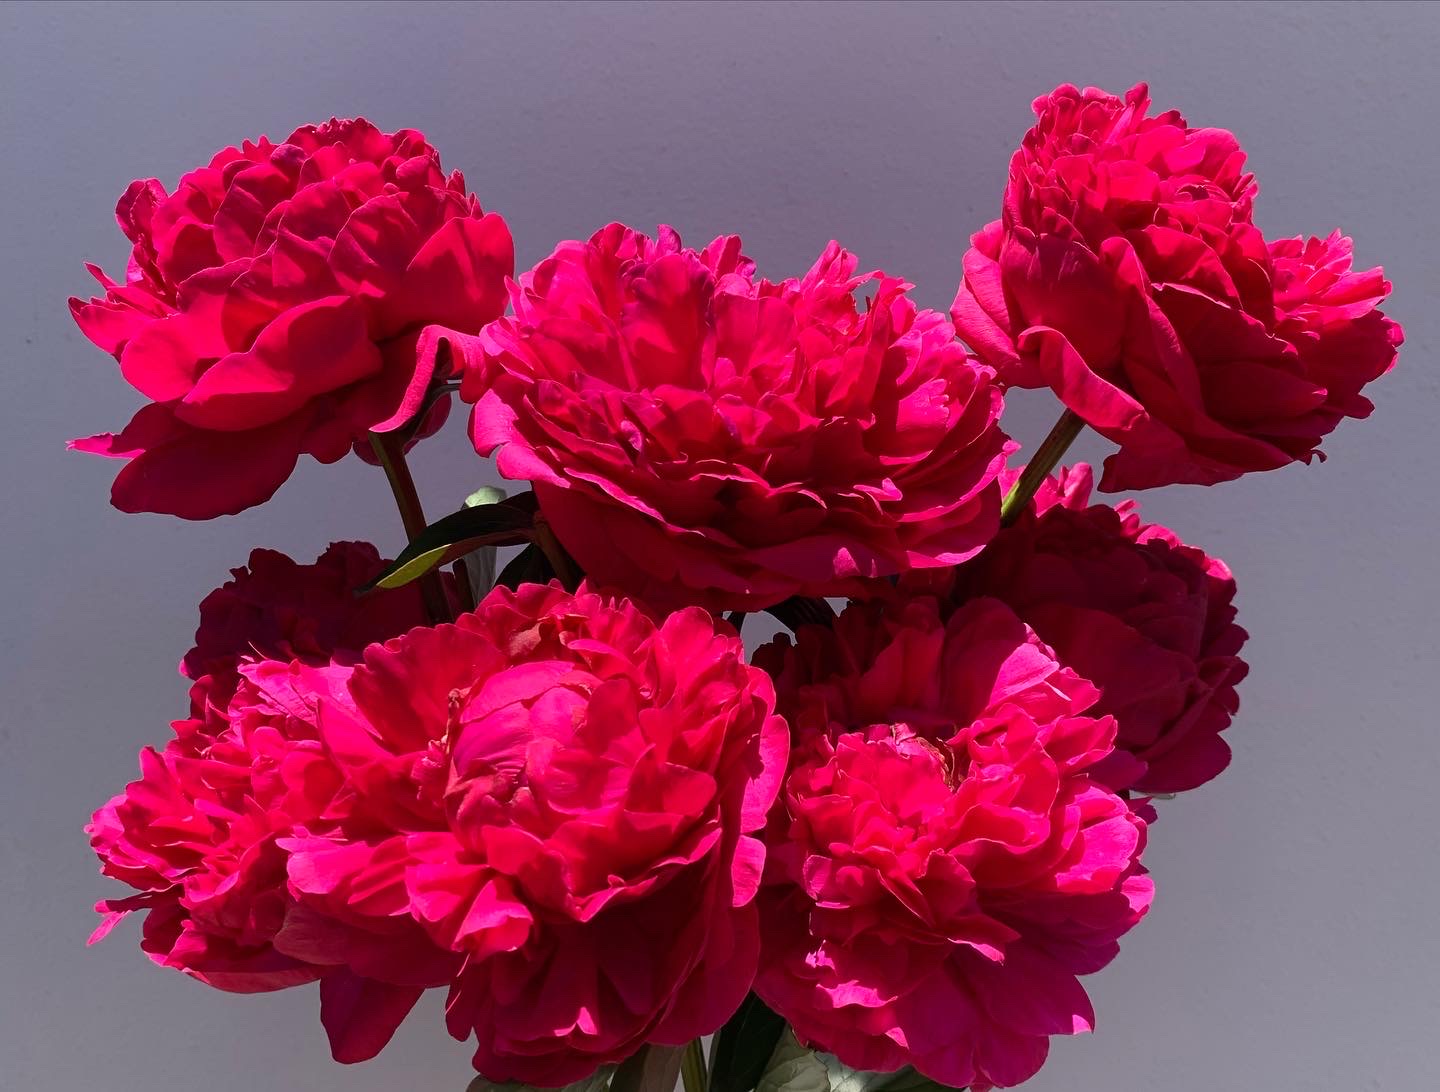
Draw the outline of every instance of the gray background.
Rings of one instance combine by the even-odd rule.
[[[153,967],[138,952],[133,924],[87,952],[92,900],[120,889],[100,879],[80,830],[90,811],[133,775],[137,747],[162,740],[185,695],[173,666],[194,632],[196,602],[258,543],[310,560],[331,537],[368,537],[393,550],[399,527],[378,472],[353,461],[327,469],[307,460],[270,506],[205,525],[116,513],[106,505],[112,465],[64,450],[64,439],[122,425],[138,401],[110,362],[76,332],[65,299],[90,287],[82,259],[121,272],[126,247],[110,216],[116,197],[133,177],[175,178],[223,144],[341,113],[423,130],[515,232],[522,266],[611,219],[674,223],[692,244],[738,229],[766,274],[800,273],[833,234],[874,264],[913,279],[923,304],[948,306],[967,234],[996,214],[1009,153],[1028,123],[1028,102],[1063,79],[1121,90],[1148,76],[1158,103],[1239,132],[1264,186],[1257,215],[1268,234],[1352,232],[1363,264],[1385,263],[1409,337],[1398,371],[1375,388],[1376,414],[1327,440],[1331,461],[1207,489],[1177,487],[1146,498],[1146,513],[1226,558],[1237,572],[1253,670],[1231,738],[1237,759],[1222,780],[1165,808],[1147,857],[1160,886],[1154,910],[1111,969],[1090,980],[1101,1020],[1097,1035],[1060,1043],[1032,1089],[1328,1089],[1409,1091],[1440,1087],[1436,842],[1440,747],[1436,741],[1435,453],[1440,282],[1434,232],[1440,8],[1396,5],[434,6],[412,5],[7,5],[0,8],[1,428],[0,827],[0,1088],[20,1090],[463,1089],[469,1051],[444,1036],[436,1003],[417,1014],[377,1062],[344,1070],[329,1061],[312,991],[229,997]],[[434,515],[489,477],[454,429],[420,449],[417,470]],[[1035,396],[1016,400],[1007,425],[1027,445],[1042,435],[1054,408]]]

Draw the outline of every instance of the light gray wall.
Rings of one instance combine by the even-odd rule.
[[[137,400],[68,320],[65,297],[88,289],[82,259],[122,270],[125,248],[109,210],[132,177],[175,178],[222,144],[342,113],[423,129],[489,205],[510,219],[523,264],[612,218],[676,224],[692,243],[738,229],[767,274],[801,272],[834,233],[871,264],[913,279],[922,303],[949,304],[966,235],[996,213],[1009,152],[1027,125],[1029,100],[1063,80],[1121,89],[1148,76],[1158,102],[1240,133],[1264,186],[1257,216],[1268,233],[1351,231],[1362,263],[1384,263],[1396,285],[1392,311],[1409,331],[1399,371],[1377,387],[1374,419],[1345,425],[1326,445],[1332,460],[1212,489],[1171,489],[1147,499],[1145,511],[1229,560],[1240,579],[1242,619],[1252,634],[1232,769],[1216,784],[1166,807],[1149,852],[1160,895],[1114,967],[1091,981],[1101,1019],[1096,1036],[1059,1043],[1035,1091],[1111,1088],[1201,1092],[1229,1089],[1419,1090],[1440,1087],[1437,814],[1436,442],[1440,264],[1435,255],[1439,7],[1295,4],[892,6],[460,6],[412,4],[6,5],[0,8],[0,385],[0,582],[0,1088],[18,1092],[463,1089],[469,1052],[446,1038],[432,1004],[375,1063],[345,1071],[329,1062],[312,990],[248,998],[216,994],[142,958],[132,926],[86,952],[92,900],[118,889],[101,880],[79,829],[91,810],[132,775],[137,747],[162,740],[185,695],[173,666],[194,630],[196,602],[258,543],[310,558],[332,537],[366,536],[394,549],[399,529],[377,472],[355,462],[325,469],[307,461],[270,506],[204,525],[108,509],[109,464],[63,450],[64,439],[121,425]],[[436,512],[489,478],[455,429],[421,449],[418,471]],[[1018,439],[1034,444],[1053,410],[1031,396],[1006,419]]]

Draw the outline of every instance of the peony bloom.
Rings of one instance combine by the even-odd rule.
[[[533,480],[542,511],[563,544],[591,576],[659,606],[759,609],[794,595],[846,594],[876,576],[955,563],[977,551],[996,530],[1004,439],[997,424],[1002,402],[991,371],[969,360],[944,315],[916,309],[903,281],[878,273],[856,275],[856,259],[833,242],[805,276],[775,283],[757,279],[737,237],[721,237],[702,251],[689,249],[666,227],[656,240],[614,223],[585,242],[566,242],[524,278],[513,294],[514,314],[470,339],[439,329],[428,334],[429,352],[458,351],[466,360],[461,398],[474,402],[472,437],[482,454],[500,447],[499,470],[508,478]]]
[[[1236,138],[1225,130],[1190,128],[1174,110],[1149,118],[1148,90],[1142,83],[1121,99],[1097,89],[1063,86],[1034,103],[1038,120],[1012,158],[1002,217],[974,235],[952,314],[959,333],[1008,385],[1052,388],[1064,404],[1121,447],[1106,463],[1101,488],[1108,491],[1180,482],[1211,484],[1317,457],[1322,438],[1344,417],[1364,417],[1372,407],[1358,391],[1393,365],[1403,331],[1376,308],[1391,290],[1381,271],[1351,272],[1349,239],[1266,242],[1251,220],[1256,187]]]
[[[439,322],[472,333],[505,309],[504,281],[513,270],[513,246],[503,219],[483,212],[458,172],[445,176],[436,153],[414,129],[385,134],[363,119],[301,127],[278,146],[264,138],[220,151],[208,165],[186,174],[171,194],[155,179],[133,182],[117,205],[117,219],[133,247],[125,279],[118,284],[91,266],[105,294],[87,302],[72,298],[71,311],[86,337],[117,358],[124,378],[150,401],[121,432],[72,441],[73,448],[130,460],[115,480],[111,499],[123,511],[155,511],[199,520],[239,511],[267,500],[291,473],[301,453],[330,464],[354,447],[368,448],[367,432],[389,432],[415,422],[430,394],[433,360],[416,361],[415,341],[422,326]],[[440,427],[446,404],[441,398],[418,424],[422,432]]]
[[[102,863],[102,872],[137,889],[141,894],[99,903],[96,908],[107,916],[90,941],[102,939],[127,913],[146,911],[141,948],[158,964],[178,969],[211,986],[240,993],[274,990],[317,980],[328,968],[279,953],[273,943],[292,902],[287,892],[286,857],[276,840],[321,817],[342,785],[310,725],[291,717],[265,693],[270,674],[287,672],[286,665],[266,661],[244,666],[235,693],[215,721],[196,719],[175,722],[176,737],[160,752],[148,748],[140,755],[141,777],[95,813],[86,831]]]
[[[181,670],[193,680],[191,717],[174,723],[174,738],[161,750],[140,753],[141,777],[96,812],[87,830],[105,873],[136,888],[141,894],[98,904],[107,917],[91,941],[102,938],[129,912],[146,911],[142,947],[157,963],[178,969],[220,989],[242,992],[274,990],[327,976],[327,995],[343,984],[330,967],[281,955],[272,942],[294,906],[287,890],[286,857],[276,840],[322,821],[342,784],[307,715],[300,716],[323,695],[306,684],[330,685],[331,661],[354,663],[367,643],[392,636],[424,621],[421,602],[413,586],[356,599],[352,592],[385,564],[369,543],[333,543],[313,565],[301,565],[274,551],[256,550],[232,580],[203,600],[195,647],[185,656]]]
[[[1143,523],[1133,500],[1112,506],[1090,503],[1091,468],[1081,463],[1043,486],[1028,512],[956,573],[957,598],[992,596],[1005,602],[1053,649],[1060,661],[1100,687],[1101,697],[1092,713],[1113,715],[1117,723],[1116,753],[1104,765],[1103,779],[1113,787],[1172,793],[1193,788],[1215,777],[1228,763],[1231,754],[1221,735],[1239,706],[1235,687],[1248,670],[1239,653],[1248,635],[1235,622],[1235,581],[1224,563],[1185,543],[1167,528]]]
[[[1146,828],[1128,804],[1090,776],[1114,746],[1114,720],[1088,715],[1096,689],[1062,665],[1009,609],[995,600],[974,599],[945,620],[935,598],[916,599],[850,606],[831,629],[803,627],[793,647],[783,636],[756,655],[776,678],[778,708],[790,719],[796,750],[768,836],[770,857],[762,900],[764,947],[756,991],[807,1042],[858,1069],[890,1072],[908,1064],[942,1084],[975,1089],[1014,1085],[1031,1077],[1045,1060],[1049,1036],[1090,1030],[1094,1012],[1076,976],[1099,970],[1115,956],[1118,938],[1144,916],[1153,890],[1139,863]]]
[[[300,564],[278,551],[254,549],[246,566],[232,570],[232,579],[202,599],[195,643],[179,665],[183,675],[195,682],[196,717],[207,704],[224,710],[237,685],[242,660],[265,659],[322,666],[333,660],[356,663],[367,645],[388,639],[427,621],[418,587],[413,584],[357,597],[356,592],[388,564],[372,544],[361,542],[332,543],[313,564]]]
[[[740,639],[694,607],[656,623],[625,599],[525,584],[516,593],[502,587],[453,625],[419,629],[367,650],[362,665],[318,707],[316,730],[351,794],[335,826],[285,839],[291,890],[301,903],[276,945],[301,963],[343,964],[368,981],[387,982],[427,965],[431,985],[451,983],[447,1022],[457,1038],[478,1037],[475,1066],[492,1080],[558,1086],[628,1057],[644,1042],[679,1044],[718,1028],[750,989],[759,946],[755,896],[765,855],[758,836],[784,770],[788,739],[766,674],[745,664]],[[372,1018],[368,1028],[328,1027],[362,1056],[375,1053],[394,1027]]]

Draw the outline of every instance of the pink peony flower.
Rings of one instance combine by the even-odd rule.
[[[1096,971],[1115,957],[1118,939],[1147,911],[1153,888],[1139,864],[1146,826],[1129,805],[1090,776],[1114,747],[1114,719],[1088,715],[1096,688],[1062,665],[1009,609],[995,600],[974,599],[945,621],[935,598],[921,598],[850,606],[831,629],[803,627],[794,646],[783,636],[756,655],[776,678],[779,707],[791,722],[796,750],[769,833],[770,858],[762,900],[764,947],[756,990],[806,1041],[856,1068],[888,1072],[909,1064],[941,1084],[978,1089],[1019,1084],[1041,1068],[1050,1036],[1090,1030],[1094,1012],[1076,976]]]
[[[719,1028],[751,986],[759,943],[754,897],[764,858],[759,832],[783,774],[788,740],[766,674],[745,664],[740,640],[697,608],[682,610],[658,624],[627,601],[549,585],[493,591],[475,613],[371,647],[347,683],[319,704],[316,730],[352,793],[335,828],[285,839],[291,889],[301,906],[276,939],[277,948],[303,963],[342,963],[367,980],[386,982],[424,960],[435,974],[428,984],[452,981],[447,1020],[456,1038],[477,1037],[476,1067],[492,1080],[561,1085],[630,1055],[644,1042],[679,1044]],[[393,1028],[375,1020],[357,1032],[344,1019],[362,1003],[326,1022],[359,1056],[376,1051]],[[417,954],[408,928],[419,925],[427,951]]]
[[[806,276],[774,283],[757,279],[737,237],[720,237],[701,252],[686,248],[668,227],[655,240],[614,223],[584,242],[566,242],[524,278],[513,294],[514,313],[471,339],[441,329],[428,332],[425,350],[435,355],[449,346],[465,358],[462,399],[475,402],[471,432],[481,454],[500,448],[499,469],[508,478],[533,480],[543,514],[567,549],[593,577],[660,606],[759,609],[794,595],[846,594],[869,578],[956,562],[975,553],[996,530],[1004,439],[996,424],[1002,404],[990,370],[969,360],[944,316],[915,308],[902,281],[879,273],[856,275],[857,260],[833,242]],[[855,292],[868,292],[866,306],[856,307]]]
[[[142,947],[152,959],[221,989],[244,992],[278,989],[326,977],[323,992],[332,996],[347,985],[332,966],[298,960],[275,950],[274,937],[295,908],[287,887],[286,856],[276,839],[324,823],[342,785],[338,771],[320,744],[310,712],[343,664],[357,661],[365,644],[397,634],[424,620],[421,602],[413,586],[356,598],[352,592],[386,564],[369,543],[333,543],[313,565],[300,565],[280,553],[257,549],[232,580],[205,598],[195,644],[181,665],[193,682],[191,717],[173,723],[174,737],[162,750],[145,749],[140,755],[141,777],[96,812],[87,830],[105,873],[141,892],[96,906],[106,917],[91,942],[103,937],[129,912],[146,911]]]
[[[364,119],[301,127],[278,146],[265,138],[221,151],[207,165],[185,175],[172,195],[155,179],[133,182],[117,205],[117,220],[134,247],[123,284],[90,267],[105,294],[87,302],[72,298],[71,310],[84,335],[119,361],[122,374],[149,401],[122,431],[71,442],[78,449],[130,460],[115,479],[111,500],[123,511],[156,511],[199,520],[239,511],[267,500],[288,477],[302,453],[327,463],[368,447],[367,432],[389,432],[416,421],[430,393],[434,360],[416,361],[415,340],[422,326],[438,322],[472,333],[504,311],[504,282],[513,270],[513,246],[503,219],[483,212],[458,172],[445,176],[435,150],[413,129],[385,135]],[[421,433],[439,428],[447,403],[441,398],[419,424]]]
[[[1175,482],[1210,484],[1320,456],[1319,444],[1343,417],[1364,417],[1372,407],[1357,392],[1393,365],[1402,329],[1377,309],[1391,289],[1380,270],[1352,273],[1349,239],[1266,242],[1251,220],[1256,187],[1236,138],[1225,130],[1190,128],[1176,111],[1148,118],[1149,94],[1142,83],[1121,99],[1094,88],[1061,87],[1034,102],[1038,120],[1012,159],[1002,218],[974,235],[952,315],[961,335],[1009,386],[1051,387],[1069,408],[1121,447],[1106,463],[1101,489],[1145,488]]]
[[[1236,685],[1249,670],[1239,655],[1248,635],[1235,622],[1235,582],[1226,564],[1185,543],[1165,527],[1142,523],[1136,502],[1089,505],[1092,477],[1089,466],[1080,464],[1047,481],[1018,523],[1001,531],[983,553],[957,569],[954,594],[959,599],[990,596],[1004,601],[1054,650],[1059,660],[1101,688],[1094,714],[1112,714],[1117,722],[1117,748],[1098,776],[1113,788],[1172,793],[1194,788],[1218,775],[1229,762],[1230,750],[1220,735],[1238,708]],[[1002,476],[1005,485],[1019,473]]]
[[[151,959],[221,989],[242,993],[274,990],[317,980],[328,968],[279,953],[273,943],[292,902],[287,892],[286,856],[276,839],[321,818],[342,785],[334,766],[325,756],[311,726],[288,716],[265,692],[270,675],[288,673],[287,665],[266,661],[246,665],[217,726],[200,719],[175,722],[176,737],[160,752],[148,748],[140,754],[141,777],[96,812],[86,831],[106,873],[142,893],[96,904],[106,916],[90,942],[101,940],[127,913],[146,911],[141,947]]]

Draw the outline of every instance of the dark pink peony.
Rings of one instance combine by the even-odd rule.
[[[477,1037],[476,1067],[490,1079],[558,1086],[628,1057],[644,1042],[679,1044],[720,1027],[751,986],[759,943],[754,897],[765,857],[758,836],[783,774],[788,742],[767,675],[746,665],[740,639],[694,607],[657,623],[627,601],[550,585],[494,590],[475,613],[371,647],[345,686],[319,705],[316,731],[352,794],[336,826],[285,839],[291,890],[301,903],[276,945],[301,963],[342,964],[366,981],[385,983],[428,966],[429,985],[451,983],[447,1022],[457,1038]],[[327,1018],[327,1028],[358,1056],[374,1053],[393,1030],[361,1004]],[[370,1022],[363,1028],[346,1024],[351,1010]]]
[[[356,663],[367,645],[388,639],[427,621],[417,584],[358,596],[356,592],[388,564],[372,544],[361,542],[332,542],[313,564],[299,564],[281,552],[265,549],[253,549],[246,566],[232,570],[232,579],[206,596],[199,606],[200,620],[193,646],[180,664],[181,673],[195,683],[197,710],[208,703],[224,710],[238,683],[240,662],[257,658],[322,666],[333,660]]]
[[[141,777],[95,813],[87,830],[105,873],[139,890],[140,894],[97,904],[106,917],[91,939],[100,940],[129,912],[145,911],[142,948],[157,964],[174,968],[220,989],[244,993],[273,990],[317,980],[328,968],[279,953],[273,943],[292,903],[287,891],[286,857],[276,840],[322,817],[342,784],[310,725],[291,717],[265,693],[269,675],[288,673],[288,666],[264,660],[246,666],[225,710],[216,717],[175,722],[176,737],[162,750],[141,752]]]
[[[1239,706],[1235,687],[1248,671],[1239,655],[1248,634],[1235,623],[1235,580],[1224,563],[1185,543],[1165,527],[1142,523],[1136,502],[1090,505],[1091,468],[1080,464],[1047,481],[1015,526],[1004,529],[980,555],[958,569],[954,594],[960,599],[989,596],[1005,601],[1053,649],[1060,661],[1097,685],[1102,693],[1093,713],[1114,715],[1118,725],[1115,755],[1103,765],[1103,779],[1113,787],[1165,793],[1191,789],[1215,777],[1229,763],[1230,751],[1221,735]]]
[[[310,715],[298,716],[322,697],[305,685],[329,686],[330,662],[354,663],[366,644],[392,636],[424,621],[422,604],[413,586],[358,598],[352,593],[386,563],[369,543],[333,543],[314,564],[302,565],[274,551],[256,550],[231,580],[203,600],[195,647],[185,656],[181,670],[193,680],[191,717],[173,723],[174,737],[160,752],[149,748],[140,755],[141,777],[95,813],[88,830],[105,874],[128,883],[141,894],[98,904],[107,917],[93,939],[103,937],[127,912],[146,911],[142,947],[153,959],[222,989],[243,992],[278,989],[330,975],[331,968],[279,954],[272,942],[294,905],[287,892],[286,857],[276,840],[323,820],[342,786],[337,769],[322,748]]]
[[[757,279],[737,237],[721,237],[702,251],[684,248],[673,230],[662,228],[656,240],[614,223],[585,242],[566,242],[523,279],[513,294],[514,313],[471,339],[440,330],[429,333],[430,351],[443,355],[447,344],[466,358],[462,399],[475,402],[472,436],[482,454],[498,448],[501,474],[534,481],[542,512],[568,550],[593,577],[657,604],[759,609],[794,595],[844,594],[876,576],[954,563],[976,552],[996,529],[1004,438],[996,423],[1002,404],[990,370],[969,360],[945,316],[914,307],[904,282],[880,273],[856,275],[856,259],[833,242],[805,276],[776,283]]]
[[[768,836],[770,855],[762,901],[764,948],[756,990],[810,1044],[861,1070],[890,1071],[909,1065],[942,1084],[979,1090],[1021,1083],[1041,1068],[1052,1035],[1086,1032],[1093,1024],[1092,1008],[1076,976],[1096,971],[1115,957],[1118,938],[1144,916],[1153,890],[1139,863],[1146,827],[1129,805],[1090,776],[1114,746],[1114,721],[1089,715],[1096,688],[1061,665],[1009,609],[995,600],[973,600],[944,621],[939,601],[918,596],[905,601],[851,605],[831,629],[802,627],[794,647],[783,637],[756,656],[776,677],[778,706],[794,730],[794,758]]]
[[[75,448],[130,460],[115,479],[112,501],[121,510],[165,512],[196,520],[240,511],[267,500],[291,473],[301,453],[333,463],[353,447],[368,449],[367,434],[407,427],[426,409],[421,431],[438,429],[447,405],[443,398],[426,411],[434,375],[431,358],[416,363],[415,343],[421,327],[438,322],[472,333],[505,309],[505,280],[513,270],[513,246],[503,219],[483,212],[458,172],[445,176],[435,150],[413,129],[385,135],[364,119],[301,127],[280,145],[263,138],[221,151],[205,166],[185,175],[171,194],[155,179],[133,182],[117,206],[119,225],[134,245],[123,284],[90,267],[105,290],[101,298],[71,301],[72,313],[87,338],[117,358],[124,378],[149,400],[122,432],[73,441]]]
[[[1009,386],[1051,387],[1069,408],[1121,447],[1106,463],[1101,489],[1114,490],[1182,482],[1210,484],[1320,456],[1319,443],[1343,417],[1365,417],[1372,407],[1358,392],[1393,365],[1403,331],[1377,309],[1391,290],[1380,269],[1352,273],[1349,239],[1266,242],[1251,220],[1256,187],[1235,136],[1225,130],[1190,128],[1175,110],[1150,118],[1148,92],[1142,83],[1121,99],[1094,88],[1060,87],[1034,104],[1038,120],[1012,158],[1002,217],[974,235],[952,313],[958,332]]]

